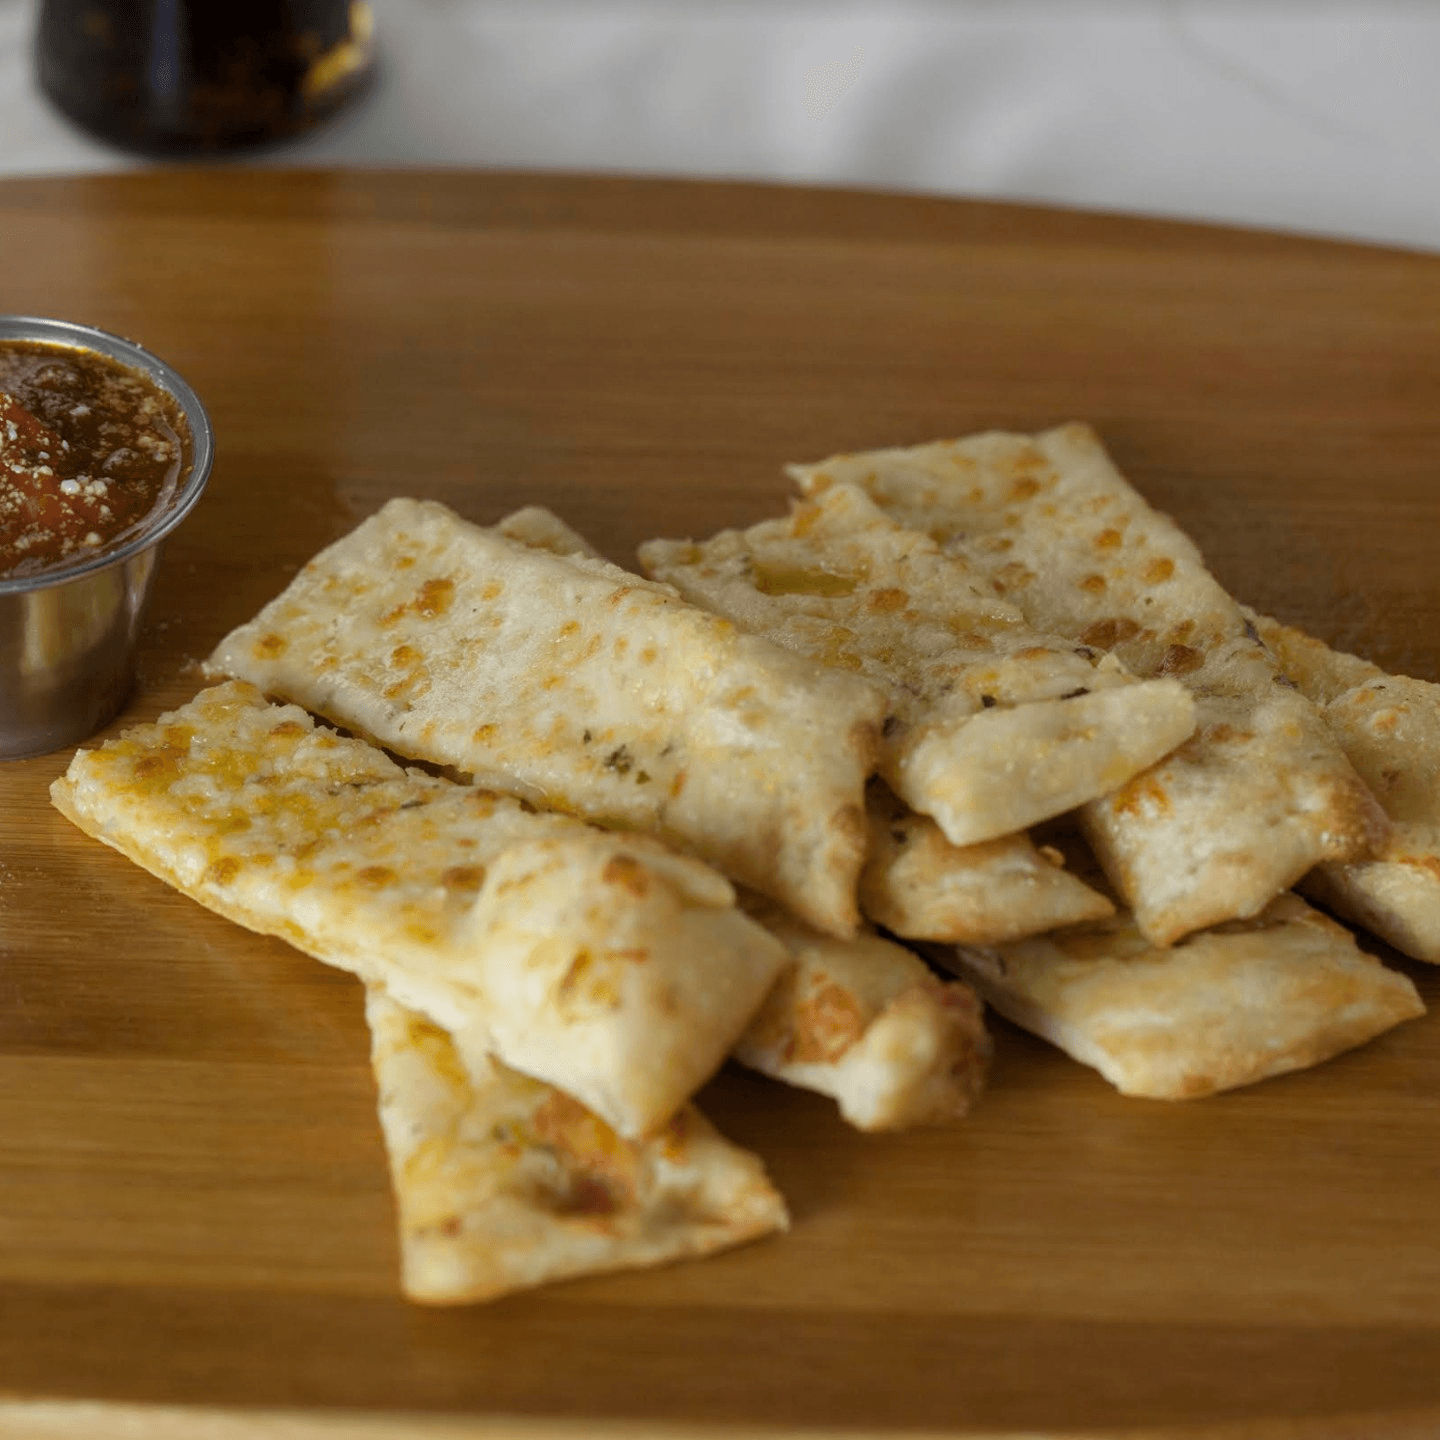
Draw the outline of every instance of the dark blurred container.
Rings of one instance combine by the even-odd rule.
[[[54,104],[78,126],[107,143],[149,155],[167,157],[201,156],[267,144],[303,133],[357,95],[372,75],[372,17],[370,6],[360,0],[42,0],[37,31],[36,60],[40,85]]]

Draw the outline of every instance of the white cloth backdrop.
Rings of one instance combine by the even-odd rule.
[[[1027,0],[861,0],[819,4],[813,0],[374,0],[385,68],[367,104],[324,132],[262,160],[270,164],[442,165],[639,172],[876,186],[1228,221],[1440,249],[1440,3],[1383,1],[1074,0],[1049,5]],[[33,0],[0,0],[0,176],[118,169],[136,163],[80,137],[46,107],[30,76]]]

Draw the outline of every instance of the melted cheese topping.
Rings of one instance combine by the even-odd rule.
[[[490,1060],[466,1068],[447,1034],[372,985],[366,1003],[381,1121],[399,1213],[403,1282],[409,1297],[436,1304],[484,1300],[547,1281],[706,1254],[789,1226],[785,1207],[756,1157],[724,1140],[693,1106],[679,1111],[655,1137],[627,1141],[567,1094]]]
[[[285,593],[220,644],[210,661],[213,672],[239,676],[413,757],[452,767],[483,784],[610,824],[657,831],[836,933],[849,933],[858,921],[854,892],[864,848],[863,795],[885,699],[864,681],[808,663],[680,600],[673,591],[584,556],[554,554],[469,525],[436,503],[396,500],[305,567]]]
[[[795,509],[790,517],[720,534],[703,543],[651,541],[639,552],[647,572],[749,630],[825,665],[863,675],[885,693],[890,704],[879,768],[894,790],[915,809],[933,817],[953,845],[968,845],[1006,835],[1080,805],[1124,783],[1184,740],[1194,727],[1194,705],[1184,688],[1169,678],[1138,685],[1118,662],[1067,639],[1035,630],[1017,607],[998,597],[990,580],[927,536],[895,523],[856,486],[837,483]]]
[[[403,769],[376,748],[317,727],[301,709],[268,705],[251,686],[233,683],[203,692],[187,706],[76,758],[51,791],[59,807],[85,829],[198,900],[251,928],[280,936],[321,959],[379,981],[460,1034],[475,1054],[493,1049],[511,1065],[568,1089],[625,1134],[642,1133],[667,1119],[720,1064],[784,963],[784,948],[734,908],[734,891],[720,875],[643,837],[611,834],[564,816],[537,813],[521,802]]]
[[[915,447],[842,456],[789,470],[806,494],[818,497],[837,485],[856,484],[899,522],[923,532],[986,576],[1039,628],[1117,657],[1136,676],[1175,678],[1194,694],[1197,726],[1194,737],[1153,769],[1084,808],[1087,836],[1147,936],[1166,944],[1197,928],[1257,913],[1278,893],[1323,859],[1359,859],[1384,841],[1385,819],[1305,698],[1294,691],[1188,538],[1124,481],[1089,428],[1072,424],[1037,436],[990,433]]]
[[[986,949],[958,948],[955,965],[1001,1013],[1091,1065],[1126,1094],[1173,1100],[1201,1096],[1312,1065],[1425,1012],[1413,983],[1358,949],[1349,932],[1292,895],[1282,895],[1251,920],[1230,923],[1165,950],[1151,946],[1127,914],[1059,933]]]

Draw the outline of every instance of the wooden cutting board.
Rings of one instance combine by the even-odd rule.
[[[874,1432],[1421,1435],[1440,1425],[1440,1014],[1319,1069],[1211,1100],[1174,1105],[1123,1099],[1091,1072],[1000,1022],[992,1087],[971,1121],[953,1130],[870,1138],[846,1130],[828,1103],[739,1072],[721,1075],[702,1102],[725,1133],[762,1153],[793,1208],[793,1233],[704,1263],[567,1284],[481,1308],[429,1311],[402,1302],[358,984],[201,910],[70,828],[46,803],[63,755],[0,766],[0,1393],[3,1434],[78,1434],[180,1413],[179,1435],[241,1415],[245,1433],[324,1434],[344,1414],[483,1416],[486,1435],[577,1422]],[[149,717],[198,688],[192,662],[279,589],[308,556],[396,493],[438,497],[483,523],[527,501],[548,504],[623,563],[644,536],[706,534],[783,508],[782,461],[987,428],[1092,420],[1138,487],[1182,522],[1238,595],[1394,669],[1440,678],[1440,259],[1128,218],[867,194],[606,179],[224,171],[0,185],[0,310],[70,317],[134,336],[182,370],[212,409],[219,454],[207,498],[168,546],[143,649],[142,684],[125,718]],[[1440,1002],[1440,970],[1406,965],[1430,1003]]]

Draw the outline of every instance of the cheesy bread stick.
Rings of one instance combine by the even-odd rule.
[[[93,750],[81,750],[52,789],[53,802],[78,826],[209,908],[375,983],[452,1032],[468,1061],[493,1052],[509,1065],[567,1091],[624,1136],[640,1136],[663,1124],[720,1065],[785,965],[785,948],[735,907],[731,884],[701,863],[674,855],[648,837],[609,833],[567,817],[540,813],[512,799],[402,768],[375,747],[319,727],[298,707],[268,705],[251,686],[232,682],[203,692],[187,705]]]
[[[1206,569],[1195,545],[1123,480],[1088,426],[1070,425],[1036,436],[991,433],[904,449],[843,456],[789,470],[806,494],[818,497],[837,485],[858,484],[891,515],[965,558],[1037,627],[1101,654],[1117,657],[1135,676],[1177,679],[1195,696],[1197,722],[1195,736],[1161,762],[1082,808],[1085,833],[1145,936],[1163,945],[1204,926],[1259,914],[1276,895],[1321,861],[1365,859],[1385,840],[1387,819],[1328,732],[1313,705],[1285,679],[1237,605]]]
[[[451,768],[486,786],[612,826],[653,831],[793,909],[819,928],[845,936],[859,923],[855,891],[865,845],[863,787],[873,765],[885,698],[864,680],[801,659],[680,600],[673,591],[584,555],[562,554],[471,525],[434,502],[395,500],[307,564],[284,593],[220,643],[208,662],[211,674],[242,678],[405,755]],[[565,545],[543,525],[545,543]],[[522,523],[526,541],[542,534]]]

